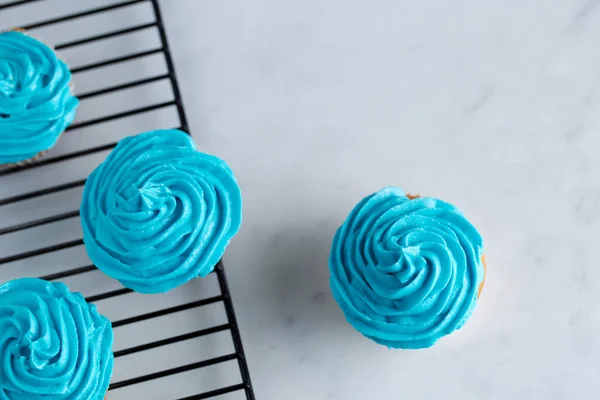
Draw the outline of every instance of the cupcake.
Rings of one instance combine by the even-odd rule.
[[[86,181],[80,211],[85,247],[92,262],[106,274],[118,280],[126,287],[141,293],[164,293],[197,277],[204,277],[212,271],[222,256],[229,242],[240,228],[242,215],[242,200],[240,190],[232,171],[223,160],[197,150],[190,136],[179,130],[157,130],[122,139],[103,163],[96,168]]]
[[[12,166],[26,164],[38,158],[51,148],[74,118],[78,102],[71,92],[71,74],[66,64],[57,58],[53,50],[41,42],[19,31],[0,32],[0,170]]]
[[[438,339],[462,327],[474,311],[485,277],[482,238],[476,229],[456,207],[438,199],[408,195],[398,188],[388,187],[363,199],[351,212],[334,237],[329,261],[331,286],[333,295],[349,323],[363,335],[379,344],[394,348],[415,349],[431,347]]]
[[[8,400],[27,399],[70,400],[102,400],[106,395],[113,368],[114,359],[112,351],[113,335],[111,324],[106,318],[98,314],[95,306],[87,303],[81,294],[70,292],[64,284],[50,282],[34,278],[22,278],[0,285],[0,398]]]

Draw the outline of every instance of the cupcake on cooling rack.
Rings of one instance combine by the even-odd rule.
[[[456,207],[438,199],[406,195],[402,190],[390,186],[365,198],[355,207],[335,235],[330,256],[331,285],[334,297],[350,323],[362,334],[380,344],[393,348],[416,349],[430,347],[439,339],[462,327],[473,312],[483,285],[485,270],[482,238],[476,229]]]
[[[114,359],[112,351],[113,337],[111,323],[97,312],[95,306],[87,303],[81,294],[70,292],[63,283],[53,283],[33,278],[23,278],[0,285],[0,398],[8,400],[34,399],[63,400],[102,400],[106,395],[113,368]]]
[[[161,293],[183,284],[196,277],[203,277],[210,273],[223,255],[226,247],[241,225],[242,211],[241,193],[231,169],[222,159],[197,151],[190,136],[180,130],[157,130],[126,138],[120,141],[108,157],[86,180],[80,211],[85,247],[91,260],[98,268],[130,289],[143,293]]]
[[[11,166],[25,164],[38,158],[51,148],[74,118],[78,102],[71,92],[71,74],[66,64],[57,58],[53,50],[41,42],[20,31],[8,31],[0,33],[0,170]]]

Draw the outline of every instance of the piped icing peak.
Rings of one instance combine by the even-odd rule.
[[[16,31],[0,32],[0,164],[17,163],[34,157],[38,154],[51,148],[56,142],[59,136],[74,119],[78,101],[71,92],[71,74],[66,64],[59,59],[51,48],[26,34]]]
[[[400,188],[388,187],[365,198],[353,209],[334,237],[329,261],[333,294],[349,322],[362,334],[380,344],[393,348],[423,348],[432,346],[438,339],[460,328],[473,312],[485,273],[483,261],[483,243],[480,234],[456,207],[438,199],[427,197],[408,197]]]
[[[241,193],[232,171],[222,159],[197,151],[191,137],[179,130],[158,130],[122,139],[104,162],[86,180],[81,208],[81,218],[86,249],[91,259],[97,267],[129,288],[142,293],[161,293],[183,284],[194,278],[205,276],[211,272],[223,254],[228,243],[240,228],[242,216],[242,202]]]

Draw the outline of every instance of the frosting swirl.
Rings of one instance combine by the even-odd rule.
[[[113,368],[114,359],[112,351],[113,335],[111,323],[98,313],[95,306],[87,303],[80,293],[71,293],[64,284],[49,282],[34,278],[22,278],[0,285],[0,399],[19,400],[39,398],[61,400],[101,400],[106,395]]]
[[[15,31],[0,33],[0,164],[14,163],[26,160],[52,147],[60,135],[73,120],[78,101],[72,94],[70,89],[71,75],[67,65],[59,59],[51,48],[25,34]]]
[[[81,207],[81,218],[87,252],[97,267],[129,288],[142,293],[161,293],[183,284],[192,279],[208,275],[222,256],[226,247],[241,225],[242,200],[240,190],[232,171],[224,161],[214,156],[197,151],[191,137],[179,130],[158,130],[123,139],[100,166],[89,177],[85,185]]]
[[[388,187],[363,199],[352,211],[334,237],[329,261],[333,294],[349,322],[362,334],[380,344],[393,348],[423,348],[432,346],[438,339],[460,328],[470,316],[476,304],[478,287],[484,278],[482,237],[456,207],[435,198],[416,198],[411,200],[398,188]]]

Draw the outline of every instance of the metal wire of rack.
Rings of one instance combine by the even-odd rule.
[[[14,178],[28,171],[45,177],[56,174],[56,170],[45,171],[68,162],[70,166],[58,170],[61,175],[66,168],[77,168],[77,162],[87,156],[103,154],[111,150],[117,143],[116,139],[108,143],[85,145],[56,154],[51,154],[37,162],[0,171],[0,189],[9,188],[4,192],[0,190],[0,251],[6,253],[18,241],[34,241],[43,234],[42,244],[13,254],[0,254],[0,281],[27,275],[31,270],[40,272],[37,276],[49,280],[82,279],[94,286],[97,269],[90,263],[65,269],[55,268],[50,272],[40,268],[39,263],[52,264],[50,256],[67,252],[67,259],[83,248],[83,240],[78,238],[47,244],[47,237],[63,228],[61,224],[80,218],[78,209],[58,212],[48,211],[49,215],[41,215],[37,203],[43,205],[43,199],[55,196],[57,203],[61,203],[65,193],[79,193],[85,182],[85,178],[72,180],[25,190],[19,187],[13,192]],[[108,398],[121,389],[129,388],[125,398],[143,398],[135,388],[142,384],[229,362],[236,362],[241,382],[175,397],[159,397],[183,400],[195,400],[213,398],[233,393],[243,393],[246,399],[253,400],[254,396],[247,363],[223,264],[219,262],[215,270],[217,291],[211,296],[178,303],[170,300],[176,296],[161,298],[157,310],[135,310],[127,316],[124,310],[120,318],[112,318],[116,337],[120,329],[129,329],[134,338],[148,332],[141,325],[149,321],[160,320],[162,325],[173,323],[178,313],[222,303],[226,319],[221,323],[144,342],[131,342],[115,351],[116,367],[121,359],[144,352],[156,352],[156,357],[165,357],[161,350],[173,345],[185,345],[190,341],[229,331],[233,349],[224,354],[178,365],[167,365],[151,372],[111,382]],[[11,19],[11,26],[0,27],[4,29],[19,27],[28,32],[86,18],[94,18],[109,12],[115,12],[136,5],[144,4],[150,8],[154,18],[150,21],[92,35],[83,35],[55,45],[55,49],[59,52],[146,30],[154,30],[158,33],[160,46],[119,56],[106,58],[71,68],[75,85],[80,74],[130,61],[157,55],[163,56],[167,71],[138,79],[132,79],[113,85],[107,85],[76,94],[82,104],[104,95],[118,95],[124,91],[162,82],[169,82],[174,98],[73,123],[64,135],[73,135],[75,131],[108,123],[117,123],[125,119],[171,107],[176,109],[179,129],[189,132],[187,121],[163,22],[158,0],[129,0],[66,13],[36,22],[21,24]],[[86,295],[86,299],[97,304],[100,310],[103,301],[116,301],[129,311],[132,306],[122,300],[130,296],[142,296],[125,288],[119,287],[103,292]],[[0,15],[6,10],[48,0],[21,0],[0,4]],[[16,206],[24,216],[19,220],[3,217],[11,214]],[[143,299],[133,304],[149,303],[148,299]],[[12,274],[3,271],[3,267],[13,270]],[[195,348],[191,347],[185,352],[193,352]]]

